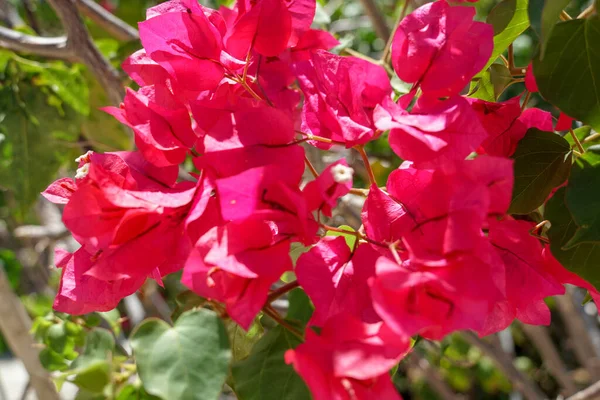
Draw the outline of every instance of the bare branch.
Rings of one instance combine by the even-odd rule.
[[[566,400],[586,400],[597,399],[600,394],[600,380],[592,385],[585,389],[577,393],[572,396],[567,398]]]
[[[3,269],[0,267],[0,329],[16,357],[20,358],[29,374],[31,383],[37,394],[37,399],[52,400],[59,400],[59,396],[53,383],[50,378],[49,373],[44,369],[39,360],[38,350],[34,345],[34,341],[29,332],[31,325],[31,321],[19,299],[12,291],[9,284]]]
[[[121,102],[124,92],[123,86],[118,76],[118,73],[102,55],[94,44],[77,10],[76,4],[76,0],[49,0],[62,22],[67,34],[67,47],[73,51],[81,61],[93,72],[107,92],[112,104],[118,104]]]
[[[130,41],[139,39],[139,35],[137,30],[105,9],[99,4],[91,0],[76,0],[77,7],[82,14],[90,18],[95,23],[117,39],[125,41]]]
[[[360,0],[367,14],[372,21],[373,27],[378,36],[386,42],[388,41],[391,35],[390,29],[388,26],[384,15],[378,7],[374,0]]]
[[[76,57],[73,52],[67,45],[67,38],[63,36],[59,37],[39,37],[26,34],[0,26],[0,47],[19,52],[27,53],[57,59],[61,59],[71,61],[76,61]]]
[[[410,354],[407,361],[409,368],[404,368],[410,376],[412,375],[410,369],[416,369],[421,373],[427,382],[438,395],[441,399],[448,400],[458,400],[464,397],[456,394],[444,380],[440,373],[430,365],[427,359],[415,351]]]
[[[528,377],[521,372],[513,365],[512,361],[504,352],[498,351],[495,347],[481,339],[478,336],[471,332],[465,332],[462,337],[473,346],[477,347],[486,355],[494,360],[499,368],[512,383],[517,388],[530,400],[535,400],[544,399],[546,396],[532,383]]]
[[[564,322],[569,338],[569,343],[572,347],[577,359],[589,372],[594,380],[600,380],[600,370],[597,359],[595,349],[588,334],[585,322],[576,308],[568,289],[565,295],[555,297],[557,308]]]
[[[19,26],[24,25],[24,23],[14,5],[7,0],[0,0],[0,19],[11,28]]]
[[[549,334],[546,327],[523,324],[520,326],[538,350],[546,367],[559,383],[564,390],[563,394],[568,396],[576,392],[577,388],[561,358],[560,355]]]

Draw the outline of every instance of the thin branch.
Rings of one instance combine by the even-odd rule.
[[[0,268],[0,329],[3,335],[13,352],[23,363],[30,377],[31,384],[37,394],[37,399],[52,400],[59,400],[58,394],[49,374],[42,366],[39,359],[39,351],[34,345],[34,341],[29,332],[31,325],[31,321],[19,299],[12,291],[3,268]]]
[[[520,371],[513,365],[512,361],[505,353],[498,351],[495,347],[481,339],[478,336],[471,332],[465,332],[462,337],[473,346],[477,347],[485,354],[493,360],[494,360],[499,368],[512,383],[512,384],[524,394],[524,396],[530,400],[544,399],[545,397],[541,391],[533,384],[529,378]]]
[[[374,0],[360,0],[367,14],[371,20],[374,29],[378,36],[386,42],[390,39],[391,33],[389,28],[386,22],[384,14],[381,11]]]
[[[267,303],[271,303],[279,298],[288,292],[298,287],[299,287],[299,283],[297,280],[293,280],[295,281],[290,282],[271,292],[268,297],[267,302]]]
[[[112,104],[119,104],[123,98],[124,92],[123,86],[118,76],[117,72],[103,56],[94,44],[77,10],[76,3],[77,0],[48,0],[58,15],[63,24],[67,34],[67,48],[71,49],[81,61],[92,71],[106,91]]]
[[[410,354],[407,361],[409,368],[405,368],[410,375],[410,369],[415,369],[422,373],[426,381],[442,400],[455,400],[462,399],[463,397],[455,393],[445,381],[438,370],[434,369],[426,358],[417,352],[415,351]]]
[[[32,4],[32,0],[23,0],[23,5],[27,19],[29,23],[29,24],[36,34],[41,34],[41,29],[37,18],[34,12],[35,8],[36,7]]]
[[[593,2],[592,4],[580,13],[577,17],[577,19],[583,19],[588,17],[592,15],[596,12],[596,2]]]
[[[523,324],[520,326],[538,350],[545,366],[556,379],[564,391],[563,395],[569,396],[577,391],[577,388],[560,356],[560,355],[549,334],[546,327]]]
[[[67,45],[67,38],[63,36],[57,37],[38,37],[29,35],[0,26],[0,47],[19,52],[27,53],[55,59],[61,59],[69,61],[76,61],[77,58],[72,50]]]
[[[598,398],[598,395],[600,395],[600,380],[592,385],[585,389],[577,393],[572,396],[567,398],[566,400],[587,400],[594,399]]]
[[[576,308],[573,300],[568,290],[565,295],[555,297],[557,308],[565,325],[568,334],[569,342],[579,363],[587,369],[594,380],[600,379],[600,371],[597,364],[596,353],[593,345],[588,334],[585,322]]]
[[[82,14],[90,18],[95,23],[117,39],[125,41],[139,40],[139,34],[137,30],[104,8],[99,4],[92,0],[76,0],[77,7]]]

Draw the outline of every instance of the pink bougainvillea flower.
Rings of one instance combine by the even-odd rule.
[[[337,205],[337,199],[349,193],[353,182],[353,169],[349,167],[345,159],[342,159],[330,165],[314,180],[308,183],[303,191],[307,199],[309,209],[314,210],[318,210],[327,216],[332,217],[331,210]]]
[[[409,166],[401,167],[390,175],[387,186],[390,198],[402,206],[404,210],[400,211],[387,206],[395,212],[390,218],[396,230],[386,233],[388,244],[400,240],[408,248],[411,259],[422,263],[443,264],[450,254],[470,252],[479,246],[478,242],[483,238],[482,229],[489,215],[503,215],[510,204],[513,180],[512,161],[507,159],[492,157],[479,157],[474,160],[449,163],[436,170],[417,170]],[[378,231],[377,224],[383,222],[383,216],[372,212],[369,204],[368,212],[363,215],[367,234]]]
[[[379,318],[372,309],[370,291],[366,281],[375,274],[375,262],[379,255],[370,245],[360,245],[353,254],[343,237],[324,237],[312,248],[298,259],[295,271],[300,284],[314,304],[315,310],[308,325],[323,326],[329,318],[341,313],[348,313],[365,322],[372,323],[378,322]]]
[[[472,21],[475,14],[475,7],[452,7],[445,1],[435,1],[420,7],[402,20],[393,39],[392,50],[392,61],[394,69],[402,80],[419,86],[425,95],[433,97],[446,97],[458,94],[487,63],[493,50],[493,29],[491,25]]]
[[[103,110],[112,115],[122,123],[132,128],[135,134],[136,144],[146,160],[158,166],[165,166],[183,163],[188,152],[195,144],[197,137],[192,128],[191,122],[187,108],[181,103],[176,98],[165,85],[143,86],[138,92],[128,89],[124,101],[120,108],[112,107],[107,107]]]
[[[372,324],[365,324],[348,315],[340,314],[328,320],[319,336],[310,330],[306,331],[306,341],[293,350],[288,350],[285,354],[286,363],[293,364],[294,368],[307,384],[315,400],[358,400],[381,399],[392,400],[400,398],[391,381],[388,371],[409,351],[410,343],[408,337],[396,335],[382,323]]]
[[[562,112],[561,112],[558,119],[555,127],[554,130],[559,131],[566,131],[572,129],[572,124],[574,120],[575,119],[568,116],[568,115]]]
[[[389,142],[393,151],[405,160],[413,161],[418,168],[428,168],[450,160],[462,160],[477,148],[486,137],[486,133],[469,104],[462,96],[454,96],[444,101],[421,97],[410,114],[388,99],[375,109],[374,116],[376,127],[381,130],[390,130]]]
[[[270,288],[285,271],[291,270],[292,264],[289,254],[290,248],[290,241],[288,236],[279,232],[276,224],[261,215],[238,222],[230,222],[225,225],[213,227],[199,239],[185,265],[182,282],[202,296],[225,303],[228,314],[244,328],[248,329],[254,318],[265,303]]]
[[[376,267],[376,277],[370,280],[371,291],[376,312],[390,328],[400,335],[413,335],[418,333],[428,338],[438,340],[453,331],[465,329],[479,330],[483,328],[490,310],[494,303],[503,299],[494,279],[493,267],[477,255],[464,255],[455,257],[444,267],[429,268],[406,261],[400,265],[385,257],[379,257]]]
[[[191,90],[199,91],[216,88],[224,75],[224,69],[220,61],[222,53],[222,34],[200,7],[196,2],[197,6],[182,9],[178,6],[163,13],[151,13],[151,18],[139,24],[140,38],[148,57],[164,68],[176,82],[179,86],[184,86]],[[195,2],[186,2],[190,4]]]
[[[258,53],[267,56],[277,56],[288,48],[296,46],[300,38],[310,27],[314,18],[317,3],[313,0],[297,0],[293,1],[281,0],[238,0],[236,4],[237,18],[231,27],[225,39],[227,51],[237,58],[245,58],[247,53],[253,49]],[[233,16],[229,16],[230,21]]]
[[[531,62],[526,69],[525,79],[525,83],[526,89],[530,92],[535,93],[539,91],[535,78],[533,71],[533,65]]]
[[[57,267],[62,269],[60,285],[53,306],[55,310],[73,315],[79,315],[94,312],[105,312],[114,309],[122,299],[138,290],[146,280],[146,276],[138,276],[110,281],[100,280],[85,274],[93,266],[94,255],[89,254],[85,249],[81,248],[73,254],[57,248],[55,257]]]
[[[122,63],[123,70],[140,86],[147,86],[155,84],[166,84],[170,81],[171,77],[167,71],[147,55],[146,50],[142,48],[131,55]]]
[[[352,57],[341,57],[318,49],[312,55],[311,60],[296,63],[294,69],[305,97],[302,113],[302,132],[331,139],[335,142],[343,143],[347,147],[365,143],[373,139],[377,134],[373,121],[372,114],[375,107],[393,92],[387,75],[384,69],[367,61]],[[315,146],[326,149],[331,147],[330,143],[312,142]]]
[[[339,42],[329,31],[310,29],[300,37],[297,44],[292,48],[290,49],[292,58],[294,62],[309,60],[313,51],[321,49],[322,50],[330,50],[339,44]]]
[[[552,131],[552,117],[550,113],[534,108],[529,108],[521,113],[520,99],[516,97],[501,103],[493,103],[478,99],[469,99],[470,103],[488,134],[488,137],[483,142],[477,153],[498,156],[510,157],[515,151],[519,142],[525,135],[528,129],[533,128],[539,129],[545,131]]]
[[[111,153],[101,154],[91,153],[82,157],[74,188],[70,194],[63,213],[63,221],[75,238],[93,257],[93,264],[84,274],[107,281],[119,279],[156,276],[156,268],[160,269],[161,276],[179,269],[186,257],[190,246],[184,234],[184,219],[196,189],[191,181],[171,187],[161,183],[161,179],[175,181],[178,167],[174,166],[175,178],[171,178],[172,173],[151,166],[134,153]]]
[[[524,323],[538,325],[548,325],[550,321],[550,311],[543,300],[547,297],[564,294],[564,288],[549,271],[548,260],[544,258],[542,246],[538,240],[528,233],[535,225],[526,221],[519,221],[507,219],[500,221],[490,220],[489,238],[491,245],[504,265],[505,275],[504,301],[499,303],[491,314],[484,330],[479,333],[485,335],[506,328],[515,317]]]

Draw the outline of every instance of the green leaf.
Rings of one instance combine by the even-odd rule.
[[[60,354],[56,352],[49,348],[46,348],[40,351],[39,358],[41,363],[44,368],[50,371],[65,371],[68,367],[67,360]]]
[[[39,195],[55,177],[57,170],[68,161],[74,164],[74,159],[80,151],[67,146],[78,140],[78,115],[67,106],[61,111],[47,102],[49,98],[41,90],[24,81],[0,86],[0,187],[10,192],[15,218],[22,221],[27,214],[29,207],[38,199]]]
[[[538,33],[540,40],[540,59],[543,59],[548,39],[551,35],[552,31],[559,20],[560,15],[563,9],[569,4],[570,0],[529,0],[528,13],[531,24]]]
[[[60,354],[64,351],[67,343],[68,335],[64,323],[58,323],[53,325],[47,330],[46,335],[46,344],[54,351]]]
[[[81,368],[98,361],[110,360],[115,350],[115,340],[113,334],[108,330],[101,328],[96,328],[89,332],[86,338],[86,343],[82,354],[74,362],[72,366],[73,369]]]
[[[565,202],[566,188],[560,188],[546,204],[544,214],[544,218],[551,222],[551,226],[547,233],[550,243],[550,248],[553,255],[564,267],[588,281],[598,289],[600,289],[600,242],[592,243],[583,243],[569,249],[564,249],[565,246],[577,230],[577,226]]]
[[[545,54],[542,61],[539,54],[533,61],[534,73],[540,92],[544,98],[565,113],[591,126],[596,130],[600,130],[600,17],[596,15],[588,19],[560,22],[556,25],[548,39]]]
[[[494,29],[494,48],[488,64],[483,69],[484,71],[493,64],[496,59],[504,52],[513,41],[529,27],[528,6],[528,0],[503,0],[491,10],[487,18],[486,22],[492,25]]]
[[[289,304],[288,311],[286,317],[287,320],[295,321],[299,322],[303,325],[306,325],[310,319],[312,315],[314,308],[309,298],[306,294],[302,288],[296,288],[289,292],[288,297]]]
[[[98,360],[88,364],[84,367],[78,369],[72,381],[77,386],[93,393],[102,393],[105,387],[110,383],[111,365],[108,361]]]
[[[107,312],[98,312],[98,315],[108,323],[116,336],[120,335],[121,329],[121,321],[120,323],[121,315],[117,308]]]
[[[201,306],[206,303],[206,299],[197,295],[192,291],[188,290],[177,294],[176,301],[177,305],[171,316],[174,322],[185,312]]]
[[[534,128],[527,131],[525,137],[520,141],[512,158],[515,160],[514,169],[515,180],[513,190],[512,200],[509,210],[510,214],[527,214],[536,209],[542,204],[554,188],[560,185],[568,178],[572,163],[572,154],[571,149],[567,141],[555,133],[542,131]]]
[[[199,309],[186,312],[177,320],[174,328],[159,319],[149,319],[141,323],[131,335],[131,344],[133,348],[139,375],[147,392],[166,400],[210,400],[217,399],[227,376],[231,353],[225,327],[216,314],[206,309]]]
[[[331,231],[327,231],[325,236],[332,236],[337,237],[342,236],[345,240],[350,249],[354,249],[354,247],[356,243],[357,237],[354,235],[341,232]],[[355,230],[351,227],[347,225],[342,225],[338,228],[346,231],[355,232]]]
[[[258,320],[259,319],[255,319],[247,332],[236,323],[230,320],[226,324],[228,334],[232,352],[232,358],[234,362],[242,360],[249,356],[253,347],[260,339],[264,333],[264,329]]]
[[[117,395],[116,400],[154,400],[159,398],[148,394],[141,386],[133,384],[127,384],[122,388]]]
[[[576,159],[567,188],[565,200],[575,223],[579,227],[573,236],[565,246],[567,248],[586,242],[591,242],[600,241],[600,194],[598,190],[600,187],[600,149],[591,146],[584,154]]]
[[[311,400],[308,389],[300,377],[296,373],[291,365],[287,365],[284,361],[284,354],[287,350],[293,349],[302,342],[294,335],[279,325],[266,334],[257,344],[248,358],[233,365],[232,370],[234,390],[239,400]]]
[[[470,97],[477,98],[491,102],[495,102],[499,98],[506,88],[510,85],[513,80],[509,70],[504,64],[492,64],[486,71],[481,74],[478,81],[474,81],[471,85],[471,92]]]

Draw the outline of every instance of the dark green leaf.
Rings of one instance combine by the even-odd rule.
[[[239,400],[310,400],[311,397],[306,386],[302,380],[296,373],[291,365],[286,365],[284,361],[284,354],[287,350],[295,348],[301,343],[299,339],[279,325],[266,334],[257,344],[248,358],[233,365],[232,369],[234,390]]]
[[[223,324],[216,314],[206,309],[199,309],[186,312],[177,320],[173,328],[162,320],[150,319],[142,322],[131,335],[131,344],[133,348],[139,375],[147,392],[166,400],[210,400],[217,399],[227,376],[231,353],[225,328]]]
[[[544,218],[551,222],[551,226],[547,233],[550,243],[550,249],[555,258],[566,268],[580,276],[588,281],[598,289],[600,289],[600,242],[594,243],[584,243],[567,250],[564,247],[575,233],[578,228],[570,212],[565,203],[565,198],[566,188],[560,188],[546,204],[544,214]]]
[[[575,223],[579,227],[569,242],[565,247],[571,247],[586,242],[593,242],[600,241],[600,194],[598,191],[600,187],[600,149],[596,150],[595,147],[590,147],[584,154],[576,159],[567,188],[565,200]]]
[[[289,304],[288,312],[286,318],[288,320],[296,321],[306,325],[310,319],[312,315],[314,309],[312,304],[309,298],[306,294],[302,288],[296,288],[289,292],[288,296]]]
[[[519,143],[517,148],[512,158],[515,160],[514,169],[515,180],[511,205],[508,213],[517,214],[527,214],[536,209],[542,204],[554,188],[560,185],[568,178],[572,163],[572,153],[568,142],[555,133],[542,131],[535,129],[530,129]]]
[[[528,13],[531,24],[537,32],[540,39],[540,58],[543,58],[546,49],[546,45],[554,27],[559,20],[560,15],[563,9],[569,4],[570,0],[529,0]]]
[[[488,64],[484,67],[484,71],[502,54],[515,39],[529,27],[528,8],[528,0],[503,0],[490,11],[486,21],[494,27],[494,48]]]
[[[600,17],[596,15],[588,19],[560,22],[556,25],[547,41],[546,51],[542,61],[539,55],[533,60],[535,78],[541,94],[548,101],[570,116],[590,125],[596,130],[600,130]]]

